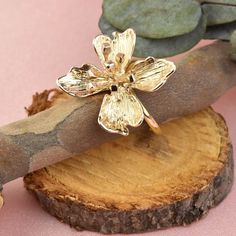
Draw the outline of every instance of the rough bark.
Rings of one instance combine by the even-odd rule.
[[[207,213],[209,209],[215,206],[223,200],[230,190],[233,183],[233,164],[232,149],[227,128],[222,117],[210,109],[172,121],[162,125],[162,135],[156,135],[150,132],[141,132],[104,144],[97,148],[88,151],[80,155],[50,166],[27,175],[24,180],[26,188],[35,194],[40,203],[46,211],[55,216],[60,220],[79,230],[88,230],[106,233],[135,233],[188,224],[199,219]]]
[[[87,149],[119,137],[118,135],[110,134],[101,129],[97,123],[97,118],[103,95],[98,95],[82,99],[62,96],[62,99],[57,99],[56,105],[49,109],[41,112],[30,117],[7,125],[0,128],[0,182],[3,184],[27,173],[78,154]],[[226,91],[236,84],[236,64],[230,58],[230,47],[229,43],[223,42],[217,42],[212,45],[203,48],[191,53],[182,61],[178,63],[176,72],[161,89],[153,93],[138,93],[139,98],[154,117],[160,123],[170,119],[192,113],[206,107],[214,102]],[[50,103],[46,106],[40,105],[41,111],[52,104]],[[148,128],[144,125],[138,129],[146,129]]]

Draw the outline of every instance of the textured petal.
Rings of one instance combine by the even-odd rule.
[[[125,70],[125,69],[130,61],[131,60],[135,45],[136,40],[136,36],[135,32],[131,29],[128,29],[122,33],[114,32],[113,35],[114,39],[113,40],[113,45],[114,59],[118,64],[118,69],[122,74]]]
[[[129,131],[127,127],[129,125],[133,127],[139,126],[142,122],[144,118],[143,110],[142,106],[139,101],[134,95],[130,93],[123,87],[118,87],[118,91],[110,93],[112,95],[105,94],[102,105],[100,111],[98,119],[98,123],[106,130],[113,133],[118,133],[124,135],[128,135]]]
[[[114,62],[112,59],[112,49],[113,51],[112,45],[112,41],[110,37],[105,35],[98,35],[93,41],[94,48],[101,62],[104,67],[104,68],[108,68],[112,67],[113,64],[114,66]]]
[[[75,67],[72,68],[68,74],[58,79],[57,82],[58,86],[63,90],[73,96],[84,97],[97,93],[104,90],[108,90],[109,89],[109,85],[108,80],[105,76],[99,69],[92,65],[84,64],[81,68]]]
[[[163,59],[156,59],[152,57],[149,57],[144,60],[141,60],[131,63],[127,69],[127,73],[131,75],[132,75],[134,81],[131,86],[133,88],[139,89],[140,90],[152,92],[160,88],[167,80],[170,75],[174,72],[176,67],[175,67],[174,63]]]
[[[131,29],[128,29],[122,33],[114,32],[113,35],[114,39],[112,41],[108,36],[102,35],[100,35],[95,38],[93,42],[94,47],[101,61],[101,62],[105,68],[110,69],[114,67],[118,72],[119,73],[124,73],[126,67],[130,61],[134,50],[136,38],[135,32]]]

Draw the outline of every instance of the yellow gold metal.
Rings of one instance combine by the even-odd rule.
[[[109,89],[111,93],[105,95],[101,106],[98,118],[98,122],[106,131],[123,135],[128,135],[129,131],[127,126],[137,127],[142,123],[144,119],[155,133],[160,133],[159,127],[154,118],[149,113],[134,93],[134,89],[150,92],[156,91],[165,83],[168,78],[176,69],[174,63],[163,59],[157,59],[152,57],[136,60],[132,59],[132,55],[135,47],[136,35],[133,29],[128,29],[122,33],[114,32],[113,39],[105,35],[98,35],[93,41],[94,48],[104,68],[103,71],[92,65],[86,64],[79,68],[73,67],[68,74],[58,79],[57,82],[58,86],[67,93],[73,96],[84,97],[92,95]]]

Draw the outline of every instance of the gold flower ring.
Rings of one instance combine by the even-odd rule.
[[[113,32],[113,39],[105,35],[98,35],[93,41],[94,48],[104,68],[104,72],[92,65],[84,64],[81,68],[73,67],[68,74],[58,79],[57,84],[61,89],[72,96],[85,97],[107,90],[112,92],[104,96],[98,118],[98,122],[106,131],[123,135],[128,135],[129,133],[127,126],[137,127],[145,120],[154,132],[158,132],[159,128],[158,124],[148,112],[132,90],[136,89],[144,91],[152,92],[160,88],[166,82],[168,77],[175,71],[175,67],[174,63],[163,59],[158,59],[151,57],[144,59],[132,59],[132,55],[135,47],[136,35],[133,29],[128,29],[122,33]]]

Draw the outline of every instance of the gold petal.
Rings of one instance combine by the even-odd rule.
[[[132,94],[123,87],[118,87],[118,91],[110,93],[112,95],[105,94],[101,107],[98,119],[98,123],[106,130],[113,133],[118,133],[124,135],[128,135],[129,131],[127,127],[129,125],[133,127],[139,126],[142,122],[144,118],[143,109],[138,99]]]
[[[168,61],[164,59],[156,59],[152,57],[149,57],[144,60],[140,60],[132,63],[127,69],[127,73],[133,76],[134,81],[131,86],[134,88],[145,91],[147,91],[151,92],[156,90],[160,88],[167,80],[170,75],[174,72],[176,68],[173,62]]]
[[[100,35],[95,38],[94,38],[93,42],[94,48],[101,62],[104,67],[104,68],[108,68],[112,67],[112,63],[115,63],[113,62],[111,57],[113,48],[112,47],[112,41],[110,37],[105,35]]]
[[[131,60],[135,45],[136,39],[136,35],[133,29],[128,29],[122,33],[114,32],[113,31],[113,36],[114,38],[112,42],[113,42],[113,47],[114,59],[113,59],[116,63],[118,65],[117,68],[120,73],[124,73],[127,66],[130,61]]]
[[[94,47],[104,67],[108,69],[113,69],[113,68],[119,73],[124,73],[127,66],[131,59],[134,50],[136,38],[136,35],[133,29],[128,29],[122,33],[114,32],[113,35],[114,39],[112,41],[108,36],[104,35],[100,35],[95,38],[93,42]]]
[[[86,64],[79,68],[77,67],[73,67],[68,74],[62,77],[57,80],[57,85],[63,90],[69,94],[73,96],[84,97],[95,94],[101,91],[109,89],[109,85],[108,80],[105,76],[99,69],[92,65]]]

